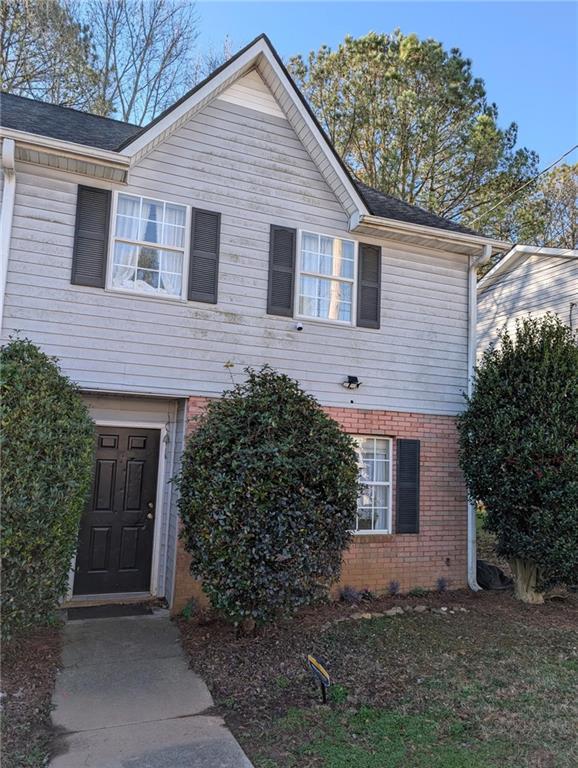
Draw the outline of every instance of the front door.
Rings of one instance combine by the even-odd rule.
[[[94,594],[150,591],[150,582],[160,437],[159,430],[151,429],[98,427],[94,474],[90,498],[81,521],[74,584],[74,594]]]

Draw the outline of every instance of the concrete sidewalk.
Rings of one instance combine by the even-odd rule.
[[[63,668],[58,675],[54,697],[53,723],[57,733],[55,754],[50,764],[51,768],[251,768],[251,764],[220,717],[205,712],[214,705],[211,696],[202,680],[190,670],[179,642],[177,629],[171,624],[165,611],[157,611],[154,615],[66,622],[64,633]]]

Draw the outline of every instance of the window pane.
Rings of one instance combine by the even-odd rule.
[[[161,272],[160,277],[160,292],[172,296],[180,296],[182,289],[182,279],[180,274]]]
[[[156,271],[141,269],[137,269],[136,286],[138,290],[148,291],[157,289],[159,284],[159,273]]]
[[[351,279],[354,277],[354,243],[337,238],[315,235],[311,233],[303,233],[301,243],[301,271],[308,272],[314,272],[329,276]]]
[[[160,265],[160,251],[154,248],[150,248],[145,246],[139,248],[138,266],[143,269],[158,270]]]
[[[137,247],[133,245],[116,242],[114,250],[114,264],[125,265],[136,267],[137,263]]]
[[[140,198],[122,194],[118,196],[117,214],[120,214],[133,217],[138,218],[140,214]]]
[[[374,509],[374,530],[388,531],[387,518],[387,510],[382,508],[383,509]]]
[[[302,238],[302,243],[301,243],[303,251],[309,251],[315,253],[319,253],[319,236],[309,233],[303,233]]]
[[[112,285],[116,288],[128,290],[134,290],[134,283],[136,271],[134,268],[125,266],[116,263],[113,267]]]
[[[384,508],[386,505],[386,498],[387,489],[385,485],[372,485],[373,495],[373,505],[378,508]]]
[[[375,482],[386,482],[388,479],[387,475],[387,471],[388,467],[387,462],[381,461],[377,461],[373,463],[374,473],[374,478],[373,478]]]
[[[389,459],[389,441],[381,439],[375,439],[376,451],[376,459],[382,460]]]
[[[177,227],[165,224],[163,231],[162,243],[167,246],[184,247],[184,235],[185,231],[183,227]]]
[[[372,508],[358,508],[357,517],[357,524],[358,530],[372,530]]]
[[[314,278],[306,276],[301,276],[300,291],[300,314],[321,318],[345,321],[350,321],[351,317],[352,284],[321,278]],[[318,298],[317,302],[302,301],[306,299]]]
[[[165,224],[177,226],[185,228],[186,220],[186,208],[183,206],[171,204],[167,203],[165,207]]]
[[[116,222],[116,228],[115,233],[117,237],[133,240],[138,239],[139,224],[139,220],[135,218],[131,218],[126,216],[118,215]]]

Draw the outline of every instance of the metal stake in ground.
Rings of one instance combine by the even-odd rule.
[[[330,685],[330,676],[326,668],[326,662],[320,657],[316,658],[311,654],[307,656],[307,663],[314,677],[320,684],[322,695],[322,701],[325,705],[327,702],[327,689]]]

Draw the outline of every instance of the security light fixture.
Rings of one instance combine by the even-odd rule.
[[[345,381],[342,382],[342,386],[347,389],[353,390],[357,389],[361,386],[361,382],[357,376],[348,375]]]

